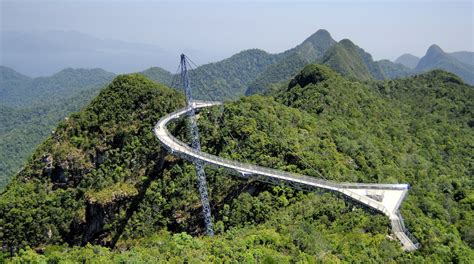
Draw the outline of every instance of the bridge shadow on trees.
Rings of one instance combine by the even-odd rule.
[[[133,215],[138,209],[140,204],[141,204],[145,197],[146,192],[154,180],[157,179],[158,175],[162,175],[164,168],[166,168],[167,162],[165,161],[165,157],[167,154],[166,150],[161,150],[158,157],[158,161],[146,175],[150,175],[142,184],[138,193],[131,201],[129,206],[126,211],[125,217],[120,220],[118,225],[117,230],[111,241],[109,242],[107,246],[114,248],[122,235],[130,219]]]

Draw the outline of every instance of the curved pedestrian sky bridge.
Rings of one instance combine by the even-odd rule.
[[[404,222],[399,212],[400,205],[407,193],[409,188],[409,184],[376,184],[354,183],[344,183],[325,180],[303,175],[264,167],[226,159],[203,152],[190,146],[174,137],[167,129],[167,124],[172,121],[187,115],[192,111],[198,111],[203,108],[209,107],[222,104],[220,102],[210,101],[192,101],[189,105],[163,117],[156,124],[154,128],[154,133],[163,146],[173,154],[192,162],[197,162],[216,167],[224,168],[236,175],[247,179],[252,178],[259,181],[275,184],[285,184],[289,186],[307,191],[313,191],[316,189],[323,189],[338,193],[349,199],[382,213],[390,219],[393,233],[400,241],[404,250],[410,251],[419,248],[419,244],[404,226]]]

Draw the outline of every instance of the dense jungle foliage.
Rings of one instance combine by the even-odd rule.
[[[191,164],[164,152],[151,130],[160,117],[184,105],[182,93],[152,82],[140,75],[123,75],[118,77],[86,108],[61,122],[54,134],[39,147],[24,168],[0,195],[0,239],[4,245],[3,260],[9,262],[33,261],[38,263],[115,262],[259,262],[274,263],[297,262],[380,262],[469,263],[473,261],[474,223],[473,160],[474,90],[455,75],[440,70],[401,80],[363,82],[348,80],[323,65],[309,65],[271,97],[253,96],[202,111],[198,116],[203,151],[229,158],[331,180],[388,183],[405,182],[411,184],[410,194],[401,207],[407,226],[423,245],[416,252],[404,252],[390,233],[390,224],[384,215],[374,213],[330,193],[308,193],[234,177],[221,170],[206,169],[216,236],[205,238],[194,169]],[[181,121],[171,126],[172,133],[184,140],[186,136],[186,123]]]
[[[98,93],[102,86],[111,81],[114,75],[99,69],[88,70],[78,69],[66,69],[50,77],[30,78],[20,74],[9,68],[0,66],[0,191],[6,185],[8,181],[21,167],[37,145],[44,141],[59,122],[71,113],[79,110],[89,103]]]

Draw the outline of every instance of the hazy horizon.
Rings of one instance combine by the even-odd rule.
[[[199,64],[218,61],[246,49],[258,48],[271,53],[278,53],[294,47],[319,29],[327,29],[336,41],[347,38],[371,54],[376,60],[385,59],[394,60],[402,54],[409,53],[419,57],[423,56],[430,45],[437,44],[446,52],[463,51],[473,51],[473,3],[469,1],[336,1],[332,2],[318,1],[184,1],[170,2],[157,0],[136,2],[111,0],[92,1],[88,0],[48,1],[10,1],[0,0],[2,36],[6,31],[46,33],[53,31],[66,32],[76,31],[101,40],[110,40],[138,44],[138,46],[129,45],[126,52],[120,53],[118,49],[113,52],[99,54],[96,61],[90,50],[71,55],[72,50],[61,51],[64,56],[55,57],[46,53],[35,54],[34,62],[28,64],[23,52],[14,54],[5,48],[2,37],[1,64],[32,76],[45,75],[61,68],[69,67],[94,66],[118,73],[138,71],[155,65],[174,72],[180,52],[188,53]],[[26,72],[9,65],[16,61]]]

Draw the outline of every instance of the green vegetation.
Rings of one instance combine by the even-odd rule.
[[[171,85],[171,84],[173,80],[173,75],[169,72],[159,67],[152,67],[139,73],[144,75],[150,79],[163,84]]]
[[[388,60],[381,60],[376,62],[378,63],[378,64],[384,74],[387,80],[388,79],[393,79],[410,76],[414,74],[412,69],[409,68],[403,65],[398,63],[394,63]]]
[[[102,86],[113,78],[113,74],[100,70],[77,70],[67,69],[50,77],[44,77],[32,79],[22,75],[6,67],[0,66],[0,167],[0,191],[6,185],[8,181],[20,168],[37,145],[41,143],[51,132],[59,122],[71,113],[79,110],[97,95]]]
[[[413,186],[402,210],[412,231],[421,241],[423,248],[419,251],[448,256],[448,252],[440,253],[439,249],[457,251],[467,245],[472,248],[472,224],[473,220],[472,205],[473,186],[471,161],[473,157],[472,149],[474,140],[472,128],[474,90],[455,75],[441,71],[433,71],[413,78],[371,83],[369,86],[347,81],[333,74],[326,80],[301,87],[298,83],[278,96],[278,100],[285,104],[316,114],[319,119],[331,121],[320,125],[331,127],[329,135],[333,138],[338,150],[352,158],[354,165],[361,174],[354,172],[357,180],[380,182],[408,182]],[[325,68],[316,66],[308,66],[303,72],[322,72]],[[472,254],[472,249],[466,249],[466,253]],[[448,262],[453,260],[445,259],[439,262]]]
[[[85,193],[85,198],[88,203],[95,204],[99,204],[103,206],[110,204],[118,200],[121,200],[125,198],[136,196],[138,193],[137,189],[132,185],[128,183],[120,182],[110,186],[109,186],[99,191],[94,190],[90,190]]]
[[[292,49],[276,55],[278,57],[278,61],[267,68],[254,79],[253,81],[249,83],[245,95],[262,94],[271,86],[277,83],[284,82],[296,75],[303,67],[320,59],[330,48],[336,44],[336,42],[331,36],[329,32],[325,30],[319,30],[299,45]]]
[[[287,57],[283,59],[278,63],[270,66],[254,80],[249,84],[247,89],[245,93],[247,96],[261,93],[267,90],[269,86],[276,83],[285,81],[289,79],[297,73],[306,65],[309,63],[308,61],[299,55],[293,55]]]
[[[183,99],[178,93],[162,87],[138,75],[132,75],[128,77],[120,76],[106,89],[82,112],[73,115],[59,125],[54,134],[39,147],[23,170],[15,177],[3,192],[0,208],[3,231],[1,240],[12,246],[39,245],[54,242],[67,242],[72,244],[102,239],[97,235],[113,227],[93,223],[103,223],[105,216],[115,220],[115,214],[121,208],[120,204],[130,205],[130,196],[135,197],[134,186],[144,181],[150,184],[150,176],[158,177],[158,167],[159,146],[152,132],[153,123],[166,113],[176,108]],[[127,186],[123,194],[107,196],[106,192],[115,190]],[[109,199],[115,199],[115,206],[109,205]],[[117,221],[116,225],[123,224]]]
[[[49,77],[40,77],[32,79],[22,75],[4,66],[0,66],[0,105],[26,107],[43,102],[51,102],[58,101],[64,98],[70,97],[72,94],[89,90],[98,86],[102,86],[112,80],[114,74],[105,71],[101,69],[75,69],[67,68]]]
[[[391,79],[413,75],[415,71],[400,64],[393,63],[387,60],[374,61],[371,55],[356,45],[348,39],[344,39],[337,43],[330,37],[329,33],[325,34],[318,34],[319,31],[311,37],[313,45],[309,45],[306,41],[297,47],[282,54],[286,56],[277,63],[270,66],[253,81],[249,85],[245,95],[262,94],[271,95],[275,90],[275,86],[286,85],[285,81],[289,79],[299,72],[305,66],[310,63],[318,63],[327,65],[333,70],[346,77],[357,80],[376,80]],[[319,52],[313,52],[315,50],[307,47],[320,47]],[[305,47],[302,52],[301,47]],[[320,44],[325,42],[326,45]]]
[[[219,62],[206,64],[198,67],[190,71],[191,86],[193,87],[193,97],[197,99],[216,100],[229,100],[236,99],[244,94],[247,88],[248,83],[256,78],[258,74],[262,72],[267,67],[277,60],[277,56],[269,54],[264,51],[256,49],[251,49],[239,53]],[[149,78],[158,82],[170,85],[172,79],[168,74],[163,74],[161,69],[157,68],[152,68],[141,73]]]
[[[27,164],[0,196],[0,239],[7,249],[16,249],[17,255],[12,260],[6,250],[2,256],[7,261],[126,263],[147,262],[253,262],[382,262],[471,263],[474,258],[473,214],[474,202],[472,167],[474,90],[453,74],[436,71],[400,80],[360,82],[348,80],[325,66],[309,64],[285,86],[275,89],[274,97],[251,96],[201,112],[198,120],[203,150],[220,156],[332,180],[389,183],[406,182],[413,186],[402,208],[407,226],[423,245],[415,252],[402,252],[397,240],[390,237],[390,226],[386,217],[368,211],[331,193],[305,193],[282,186],[275,186],[233,177],[220,170],[206,169],[216,234],[213,238],[200,236],[204,232],[193,165],[163,152],[151,129],[160,117],[184,105],[184,99],[181,94],[138,75],[120,75],[86,108],[60,124],[53,135],[38,148]],[[185,121],[178,121],[171,128],[171,133],[186,139]]]

